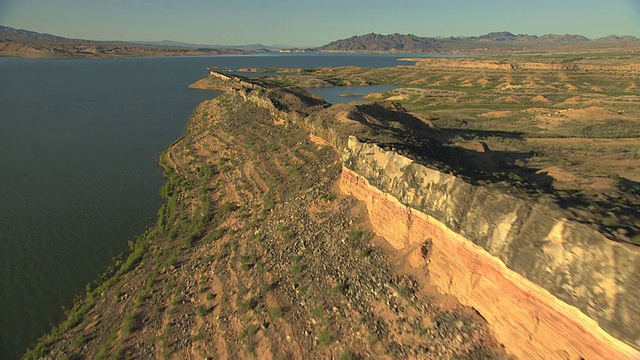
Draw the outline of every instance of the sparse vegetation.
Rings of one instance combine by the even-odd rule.
[[[127,313],[124,317],[122,324],[122,331],[123,335],[127,335],[134,331],[136,326],[136,318],[134,315]]]
[[[487,353],[499,357],[500,351],[482,319],[462,306],[441,317],[441,309],[424,296],[409,278],[394,274],[385,254],[369,243],[374,239],[356,202],[333,189],[342,169],[339,156],[330,148],[310,143],[309,133],[287,117],[285,125],[267,109],[245,101],[237,94],[224,94],[217,100],[201,105],[203,111],[195,113],[186,135],[161,156],[167,184],[159,191],[165,201],[155,226],[130,243],[128,253],[115,260],[100,282],[88,287],[61,324],[32,348],[29,359],[80,347],[95,358],[120,353],[125,358],[129,340],[139,342],[148,354],[183,357],[185,344],[209,357],[210,341],[225,345],[226,354],[259,353],[264,343],[285,349],[288,345],[274,334],[284,325],[295,329],[291,340],[318,357],[358,358],[356,354],[370,354],[380,350],[392,357],[410,357],[429,347],[434,357],[461,358],[477,346],[488,348]],[[542,74],[534,81],[514,71],[509,87],[503,91],[503,78],[487,70],[481,75],[450,71],[424,71],[399,67],[385,70],[348,68],[308,70],[303,74],[328,82],[412,82],[412,86],[381,95],[383,99],[396,99],[441,129],[436,134],[443,147],[429,145],[418,150],[443,152],[429,155],[455,158],[435,164],[454,174],[468,164],[455,160],[475,152],[470,173],[461,173],[488,187],[499,183],[524,184],[542,176],[536,172],[556,160],[567,170],[586,169],[584,158],[595,155],[609,159],[623,159],[632,169],[623,171],[609,164],[592,171],[611,181],[616,190],[600,200],[589,201],[575,189],[554,190],[553,186],[540,186],[526,193],[560,202],[564,199],[576,212],[601,213],[593,222],[632,241],[640,242],[640,233],[631,223],[634,219],[634,182],[625,181],[639,158],[635,143],[616,138],[624,134],[635,135],[637,110],[618,100],[621,85],[604,83],[602,79],[587,79],[604,90],[586,94],[586,101],[601,98],[623,111],[589,112],[582,118],[571,113],[564,91],[548,89],[543,94],[549,103],[533,101],[527,80],[559,88],[557,75]],[[281,103],[313,112],[289,92],[275,93]],[[108,326],[120,330],[124,339],[108,333]],[[591,113],[604,117],[593,123],[588,117]],[[363,352],[351,352],[353,344],[361,344]],[[402,144],[384,144],[403,152]],[[400,121],[387,131],[400,132]],[[427,325],[434,317],[443,324]],[[637,96],[634,89],[623,96]],[[92,314],[109,314],[98,319]],[[619,210],[606,206],[614,202]],[[511,96],[519,102],[501,98]]]
[[[336,340],[334,332],[329,328],[326,328],[319,333],[318,332],[317,339],[318,343],[320,346],[324,346],[328,345]]]
[[[207,313],[208,312],[206,307],[203,305],[198,305],[196,308],[196,312],[199,317],[204,317]]]
[[[282,317],[283,315],[283,311],[281,307],[277,306],[276,306],[269,309],[269,313],[272,320],[276,320]]]
[[[338,294],[344,294],[348,287],[346,283],[342,281],[340,281],[333,287],[333,291]]]

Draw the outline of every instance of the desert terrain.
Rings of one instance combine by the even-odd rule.
[[[638,356],[639,267],[640,97],[637,85],[638,55],[633,51],[535,54],[447,59],[407,59],[407,64],[391,68],[241,69],[279,74],[249,79],[215,71],[192,87],[226,91],[222,96],[198,105],[185,135],[160,157],[167,181],[161,192],[165,200],[155,227],[130,245],[130,253],[117,261],[68,312],[68,318],[31,349],[26,358],[399,358],[450,359],[541,358],[633,359]],[[332,105],[298,87],[387,84],[400,86],[386,93],[362,93],[368,101]]]

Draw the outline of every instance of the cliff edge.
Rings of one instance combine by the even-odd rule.
[[[448,148],[437,128],[393,102],[330,104],[300,88],[275,86],[267,82],[216,72],[192,85],[196,88],[224,90],[223,95],[198,105],[185,134],[160,157],[167,182],[160,192],[165,200],[156,225],[130,245],[130,254],[115,261],[99,283],[87,287],[87,294],[75,303],[66,320],[42,338],[24,358],[283,358],[325,359],[340,358],[508,359],[638,359],[640,326],[636,321],[640,306],[640,249],[636,245],[612,241],[592,226],[577,222],[549,197],[532,195],[501,181],[480,185],[481,170],[468,165],[476,160],[470,150]]]
[[[398,249],[427,248],[417,266],[423,266],[440,290],[454,295],[464,303],[477,309],[495,330],[498,339],[521,358],[639,358],[640,324],[635,320],[640,310],[640,252],[638,246],[612,241],[592,227],[571,219],[569,214],[551,201],[522,194],[515,195],[497,187],[471,184],[453,171],[445,173],[446,159],[440,146],[437,132],[393,103],[335,105],[306,117],[285,112],[280,115],[308,129],[317,141],[331,145],[342,157],[343,167],[341,189],[366,203],[374,230]],[[247,100],[256,102],[276,113],[278,107],[264,102],[270,92],[279,90],[253,88],[249,91],[237,89]]]

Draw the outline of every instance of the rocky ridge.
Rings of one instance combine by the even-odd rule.
[[[401,358],[498,358],[506,356],[492,334],[513,354],[523,358],[637,358],[638,295],[638,246],[613,242],[586,225],[577,224],[552,203],[510,193],[499,186],[477,186],[467,182],[440,147],[437,131],[392,102],[332,106],[299,88],[280,88],[269,84],[214,72],[193,87],[225,89],[227,93],[198,107],[185,136],[161,158],[170,180],[164,192],[168,201],[161,212],[158,227],[139,243],[145,249],[108,288],[90,292],[55,337],[45,338],[35,349],[47,357],[96,357],[107,352],[126,357],[145,357],[155,353],[170,358],[219,356],[237,358],[286,356],[295,358],[358,357]],[[444,302],[426,291],[430,279],[442,293],[455,295],[465,306]],[[400,276],[392,272],[394,261],[412,277]],[[390,259],[379,252],[388,244]],[[491,330],[471,308],[475,308],[488,322]],[[332,189],[337,180],[340,193]]]
[[[168,182],[161,192],[166,202],[160,211],[157,225],[132,245],[131,254],[117,263],[70,311],[67,319],[35,345],[25,358],[219,358],[370,358],[481,359],[508,358],[503,348],[495,339],[485,321],[471,308],[428,291],[406,265],[407,251],[384,250],[385,240],[371,232],[366,210],[360,202],[336,189],[343,167],[339,156],[324,140],[312,137],[300,121],[329,107],[328,103],[298,88],[284,89],[216,73],[195,86],[226,89],[223,95],[199,105],[183,138],[170,147],[161,158]]]
[[[520,62],[513,61],[506,63],[504,61],[487,59],[476,60],[464,59],[448,59],[426,58],[404,58],[403,61],[415,62],[416,66],[426,67],[460,69],[480,69],[499,70],[515,72],[528,70],[541,71],[563,71],[584,72],[595,71],[618,72],[634,74],[640,71],[640,64],[628,64],[622,65],[612,64],[604,65],[586,64],[578,62],[561,62],[549,63],[524,61]]]
[[[454,175],[443,173],[436,168],[438,151],[399,154],[416,145],[423,149],[438,146],[436,137],[429,135],[429,128],[393,104],[356,105],[352,112],[331,108],[305,118],[300,122],[316,136],[332,145],[343,158],[343,181],[346,173],[362,179],[355,187],[371,187],[397,202],[397,206],[384,208],[384,213],[373,220],[374,228],[399,249],[408,249],[428,242],[434,249],[457,237],[468,247],[460,256],[486,257],[487,262],[495,262],[486,271],[499,273],[499,279],[485,283],[491,288],[486,295],[500,291],[500,283],[505,282],[504,296],[483,303],[481,279],[486,275],[480,270],[483,260],[475,264],[458,264],[459,277],[450,264],[467,260],[444,255],[440,272],[435,265],[430,273],[442,289],[459,297],[468,305],[473,306],[498,327],[499,339],[507,343],[512,339],[513,351],[519,355],[528,358],[549,354],[606,358],[614,357],[633,358],[638,357],[637,325],[629,314],[638,313],[637,287],[640,271],[629,264],[636,263],[640,254],[636,245],[613,242],[589,226],[571,220],[571,216],[554,204],[504,193],[498,189],[469,184]],[[416,225],[389,222],[389,213],[408,211],[430,219],[422,230]],[[370,217],[375,218],[376,200],[369,204],[372,193],[364,192],[358,199],[367,202]],[[523,306],[524,298],[533,298],[542,305]],[[515,313],[503,310],[495,314],[495,303],[502,303],[501,309],[517,309]],[[471,289],[467,284],[473,272],[479,272],[480,278],[472,280]],[[544,335],[557,341],[541,342],[536,337]],[[435,228],[445,228],[448,236],[439,235]],[[510,322],[521,322],[516,326],[503,326]],[[361,190],[346,190],[353,195]],[[526,294],[521,300],[518,293]]]

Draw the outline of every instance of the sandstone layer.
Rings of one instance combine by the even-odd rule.
[[[375,114],[365,108],[340,111],[333,107],[311,115],[279,109],[269,100],[268,92],[237,90],[248,100],[270,109],[273,114],[308,128],[316,141],[331,144],[343,158],[342,189],[366,203],[374,230],[400,250],[426,244],[430,247],[426,269],[440,290],[454,295],[464,303],[477,309],[492,325],[498,338],[513,353],[523,358],[546,358],[632,359],[640,357],[640,324],[635,320],[639,312],[640,286],[640,253],[637,246],[612,241],[592,227],[572,220],[555,204],[523,196],[517,196],[494,188],[472,185],[461,178],[413,160],[411,155],[400,154],[394,147],[419,135],[417,128],[411,125],[410,116],[392,105],[379,104]],[[386,111],[391,118],[375,118]]]
[[[165,200],[156,225],[131,246],[131,254],[114,268],[115,273],[94,288],[88,288],[86,297],[75,304],[66,321],[39,342],[25,359],[127,359],[215,359],[346,359],[504,359],[508,358],[484,319],[468,306],[442,302],[425,292],[410,276],[398,274],[395,263],[406,256],[401,252],[385,252],[369,244],[382,238],[372,236],[363,203],[336,190],[342,169],[341,157],[328,146],[320,146],[311,140],[308,130],[293,123],[329,105],[299,89],[267,89],[259,88],[231,90],[197,107],[183,136],[160,157],[167,181],[161,192]]]
[[[98,358],[110,352],[116,357],[211,358],[212,354],[232,358],[426,358],[505,358],[501,342],[509,353],[523,359],[640,359],[640,323],[635,321],[640,311],[640,247],[611,240],[596,229],[575,220],[549,198],[514,191],[506,184],[479,184],[457,159],[466,153],[443,146],[437,129],[405,111],[399,104],[384,102],[332,105],[298,87],[281,88],[268,83],[214,72],[193,87],[223,90],[226,94],[197,108],[184,136],[161,157],[168,181],[162,192],[166,200],[156,226],[131,245],[132,252],[111,277],[74,305],[66,321],[39,342],[29,358]],[[362,230],[367,224],[390,245],[418,280],[394,274],[379,251],[370,247]],[[420,291],[427,279],[442,293],[453,295],[460,303],[448,309]],[[332,184],[339,179],[340,194],[332,191]]]
[[[568,302],[589,302],[588,295],[607,296],[600,285],[593,285],[598,294],[586,294],[587,286],[582,284],[583,298],[570,298],[565,302],[528,278],[539,280],[538,273],[547,274],[549,280],[578,275],[567,269],[590,269],[589,264],[579,263],[602,257],[597,264],[601,273],[591,275],[601,284],[616,280],[615,271],[606,269],[614,266],[614,249],[590,248],[576,244],[575,228],[567,227],[566,220],[559,220],[552,226],[547,235],[537,249],[517,245],[512,233],[515,223],[529,223],[531,228],[538,227],[533,219],[518,219],[516,211],[507,213],[494,224],[489,223],[491,200],[487,197],[480,197],[484,203],[472,199],[463,209],[469,222],[458,223],[454,216],[448,217],[461,228],[468,226],[480,229],[488,239],[483,246],[473,242],[462,230],[455,231],[434,217],[400,202],[398,197],[413,205],[420,204],[422,209],[447,208],[456,200],[445,194],[435,195],[432,199],[406,186],[394,196],[371,185],[368,179],[384,181],[374,174],[394,174],[396,183],[404,183],[398,173],[408,171],[411,183],[417,183],[427,191],[448,182],[451,191],[453,177],[423,168],[407,170],[412,161],[381,149],[372,144],[363,144],[352,138],[343,157],[355,170],[343,167],[341,189],[366,203],[374,229],[398,249],[415,247],[416,243],[429,248],[425,265],[433,282],[441,291],[455,295],[461,302],[477,309],[493,327],[498,340],[506,344],[509,350],[522,359],[577,358],[598,359],[637,358],[638,352],[608,334],[593,320]],[[519,273],[506,266],[505,262],[520,270],[527,267],[532,271]],[[592,313],[606,312],[596,307],[601,304],[593,305]],[[394,186],[389,184],[381,188],[388,190]],[[614,299],[621,294],[608,294]],[[571,290],[568,282],[563,289]],[[386,168],[385,172],[377,171],[380,167]],[[348,161],[360,162],[356,166]],[[551,280],[544,285],[554,285]],[[521,229],[525,233],[532,229]]]
[[[564,71],[605,71],[628,72],[635,73],[640,71],[640,64],[612,65],[606,65],[584,64],[572,62],[570,63],[564,63],[560,62],[556,63],[528,62],[509,62],[485,60],[476,61],[465,59],[420,58],[407,58],[402,60],[415,62],[419,66],[442,68],[463,69],[479,69],[502,70],[512,71],[525,70]]]

